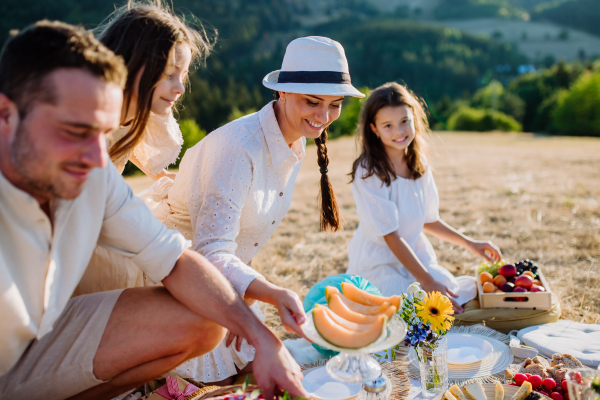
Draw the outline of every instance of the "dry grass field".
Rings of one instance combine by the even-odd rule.
[[[480,134],[432,133],[430,155],[440,196],[440,214],[445,221],[470,236],[481,239],[490,239],[500,246],[505,258],[514,261],[529,257],[538,262],[549,279],[552,290],[558,294],[563,308],[563,318],[588,323],[600,322],[600,206],[600,140],[589,138],[546,137],[527,134]],[[344,272],[347,265],[347,246],[358,223],[347,174],[356,153],[354,138],[343,138],[329,143],[330,166],[329,170],[345,222],[343,231],[334,234],[319,232],[317,200],[319,174],[314,146],[309,147],[298,178],[290,210],[273,236],[253,260],[252,265],[272,282],[295,291],[303,298],[312,285],[326,276]],[[440,262],[455,274],[471,274],[473,266],[481,261],[461,248],[431,238]],[[282,337],[291,336],[283,331],[274,307],[264,306],[268,324]],[[147,178],[131,178],[130,182],[137,192],[149,184]]]

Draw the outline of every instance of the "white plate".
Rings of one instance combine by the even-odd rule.
[[[303,378],[302,385],[312,398],[323,400],[342,400],[351,398],[357,395],[360,391],[361,387],[361,383],[344,383],[336,380],[329,376],[324,366],[311,371]]]
[[[455,293],[458,297],[453,299],[460,305],[462,305],[475,298],[477,294],[477,286],[476,282],[475,277],[471,276],[460,276],[456,278],[459,285],[459,290]]]
[[[480,336],[467,334],[447,334],[447,344],[448,348],[447,359],[449,364],[469,364],[481,361],[493,352],[493,346],[486,340],[481,338]]]

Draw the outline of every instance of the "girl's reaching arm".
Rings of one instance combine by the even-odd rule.
[[[475,240],[459,232],[440,219],[437,220],[437,221],[425,224],[423,229],[434,236],[445,241],[462,247],[484,258],[489,261],[501,260],[502,256],[500,249],[495,244],[490,241],[481,241]]]
[[[419,260],[413,251],[403,238],[399,236],[397,232],[395,231],[384,236],[384,240],[390,249],[406,269],[418,280],[422,287],[427,292],[438,291],[449,298],[453,305],[456,313],[462,313],[462,308],[453,298],[458,297],[440,283],[434,280]]]

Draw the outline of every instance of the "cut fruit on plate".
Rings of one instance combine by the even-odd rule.
[[[377,322],[379,315],[384,315],[388,317],[388,320],[396,311],[396,307],[390,305],[384,313],[377,315],[366,315],[352,310],[342,301],[341,296],[337,294],[334,294],[328,297],[328,307],[335,313],[341,317],[349,321],[361,324],[372,324]]]
[[[376,321],[369,330],[361,331],[354,331],[337,324],[330,316],[324,307],[318,307],[312,310],[313,315],[314,325],[317,331],[323,339],[335,346],[351,349],[356,349],[364,347],[376,341],[385,331],[388,319],[385,315],[378,316]]]
[[[372,306],[379,306],[386,302],[387,302],[394,306],[398,309],[400,308],[400,301],[401,299],[399,295],[395,295],[390,297],[384,297],[375,295],[364,291],[360,289],[353,284],[348,282],[341,283],[341,288],[342,294],[352,301],[362,304]]]
[[[325,290],[325,295],[327,300],[333,295],[339,296],[342,301],[347,307],[353,311],[363,314],[368,315],[374,315],[384,313],[390,305],[391,303],[385,302],[380,305],[370,306],[354,302],[346,297],[336,288],[332,286],[328,286]]]
[[[339,325],[351,330],[356,331],[366,331],[372,328],[372,324],[360,324],[349,321],[339,316],[332,311],[324,305],[316,304],[314,308],[323,308],[330,317]]]

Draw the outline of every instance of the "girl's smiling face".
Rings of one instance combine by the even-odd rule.
[[[187,76],[192,56],[191,47],[185,43],[177,43],[172,48],[166,68],[162,78],[158,82],[153,94],[152,100],[151,111],[157,114],[163,115],[168,113],[176,102],[185,91],[185,87],[184,83]]]
[[[415,138],[414,116],[411,108],[405,104],[399,106],[387,106],[380,109],[376,114],[374,123],[370,124],[371,129],[381,140],[387,152],[393,154],[401,151],[403,155],[405,150]]]

